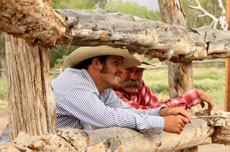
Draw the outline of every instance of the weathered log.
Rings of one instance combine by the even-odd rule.
[[[213,118],[206,118],[206,120],[210,126],[214,126],[214,133],[212,135],[212,143],[216,143],[221,144],[230,145],[230,114],[229,112],[217,111],[213,111],[212,114]]]
[[[182,27],[167,24],[157,21],[143,19],[133,16],[116,13],[108,13],[105,11],[100,9],[94,10],[85,10],[63,9],[56,10],[62,15],[72,32],[73,38],[72,45],[82,46],[106,45],[117,47],[127,47],[131,51],[148,54],[153,57],[159,58],[160,60],[168,59],[175,62],[185,62],[188,60],[197,60],[209,58],[224,57],[230,56],[230,37],[230,32],[215,30],[207,27],[200,30],[198,29],[192,29],[192,31],[188,31]]]
[[[23,38],[31,44],[38,44],[45,47],[52,47],[57,44],[66,43],[70,43],[71,39],[71,34],[69,30],[66,26],[61,16],[53,10],[53,9],[49,4],[51,0],[20,0],[22,1],[14,0],[0,0],[0,30],[5,32],[9,34],[12,34],[17,37]]]
[[[216,143],[221,144],[230,145],[230,126],[226,126],[224,127],[215,127],[215,130],[212,136],[212,143]]]
[[[23,131],[31,135],[40,135],[50,133],[52,133],[56,130],[54,129],[56,117],[56,108],[52,91],[50,83],[49,70],[49,64],[48,49],[40,46],[34,46],[27,44],[24,40],[20,38],[16,38],[11,35],[5,35],[6,43],[6,59],[7,63],[8,85],[9,89],[8,94],[9,116],[9,134],[11,141],[17,136],[20,131]]]
[[[19,135],[14,141],[14,148],[23,151],[29,150],[33,151],[77,151],[81,152],[86,151],[90,152],[115,151],[131,152],[148,151],[166,152],[176,150],[182,149],[199,145],[208,144],[212,142],[210,136],[213,132],[213,128],[207,125],[206,121],[199,119],[193,121],[193,123],[186,126],[183,131],[180,135],[163,132],[162,134],[150,134],[146,133],[144,134],[131,129],[123,128],[114,128],[100,129],[93,131],[87,131],[75,129],[59,129],[56,134],[51,135],[35,136],[33,137],[29,136],[25,136],[25,134]],[[0,145],[0,149],[5,146],[6,143]],[[13,149],[11,144],[11,149]]]

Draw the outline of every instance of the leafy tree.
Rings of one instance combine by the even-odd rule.
[[[54,8],[66,8],[83,9],[95,9],[97,7],[104,8],[104,7],[107,2],[107,0],[52,0],[51,5]]]
[[[72,52],[79,47],[75,46],[70,46],[69,50],[68,48],[67,50],[65,45],[60,45],[56,46],[55,48],[53,48],[49,51],[50,67],[53,68],[59,68],[54,65],[60,65],[62,64],[64,60],[63,56],[66,56]]]
[[[121,0],[114,1],[114,0],[109,2],[105,5],[105,9],[109,12],[118,12],[131,15],[133,16],[137,16],[141,18],[149,19],[154,20],[161,20],[160,11],[158,10],[154,12],[152,11],[148,11],[146,7],[140,6],[135,2],[131,2],[127,1],[128,2],[124,2]]]
[[[5,42],[4,33],[2,32],[0,32],[0,59],[1,57],[4,58],[5,56]],[[1,69],[1,65],[0,67]]]

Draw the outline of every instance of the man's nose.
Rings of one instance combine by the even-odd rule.
[[[131,72],[129,78],[133,80],[137,80],[137,76],[135,72],[133,72],[135,71]]]
[[[120,65],[118,70],[123,73],[125,72],[125,68],[122,64],[121,67]]]

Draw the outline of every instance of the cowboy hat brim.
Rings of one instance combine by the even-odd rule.
[[[66,58],[63,64],[64,69],[65,68],[70,67],[72,68],[79,64],[81,62],[87,59],[94,57],[108,55],[118,56],[122,56],[123,58],[123,66],[126,67],[134,67],[142,64],[141,63],[139,60],[138,60],[132,55],[131,55],[127,49],[114,48],[109,46],[98,46],[94,47],[81,47],[77,49],[69,55]]]
[[[153,64],[149,64],[143,63],[139,66],[137,66],[138,68],[149,69],[155,69],[156,67],[157,66]]]

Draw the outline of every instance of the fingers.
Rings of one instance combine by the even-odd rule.
[[[208,110],[207,108],[206,112],[209,113],[213,110],[214,106],[215,105],[208,105]]]
[[[205,105],[203,101],[202,100],[200,104],[203,109]]]
[[[198,91],[200,95],[201,99],[201,103],[200,103],[203,109],[204,105],[205,106],[204,102],[206,102],[208,105],[208,110],[207,108],[206,112],[209,113],[213,110],[214,106],[213,102],[212,101],[211,95],[202,90],[197,89],[199,90]]]
[[[183,117],[183,121],[184,119],[188,124],[189,121],[191,124],[191,118],[189,114],[186,110],[182,109],[181,109],[178,114],[179,114]],[[187,121],[188,121],[188,122],[187,122]]]
[[[188,122],[188,119],[184,117],[181,115],[170,115],[172,116],[168,116],[164,117],[165,122],[164,131],[172,133],[175,133],[180,134],[183,130],[183,129]]]
[[[181,115],[178,115],[180,118],[182,122],[179,124],[184,127],[185,125],[186,124],[192,121]]]

